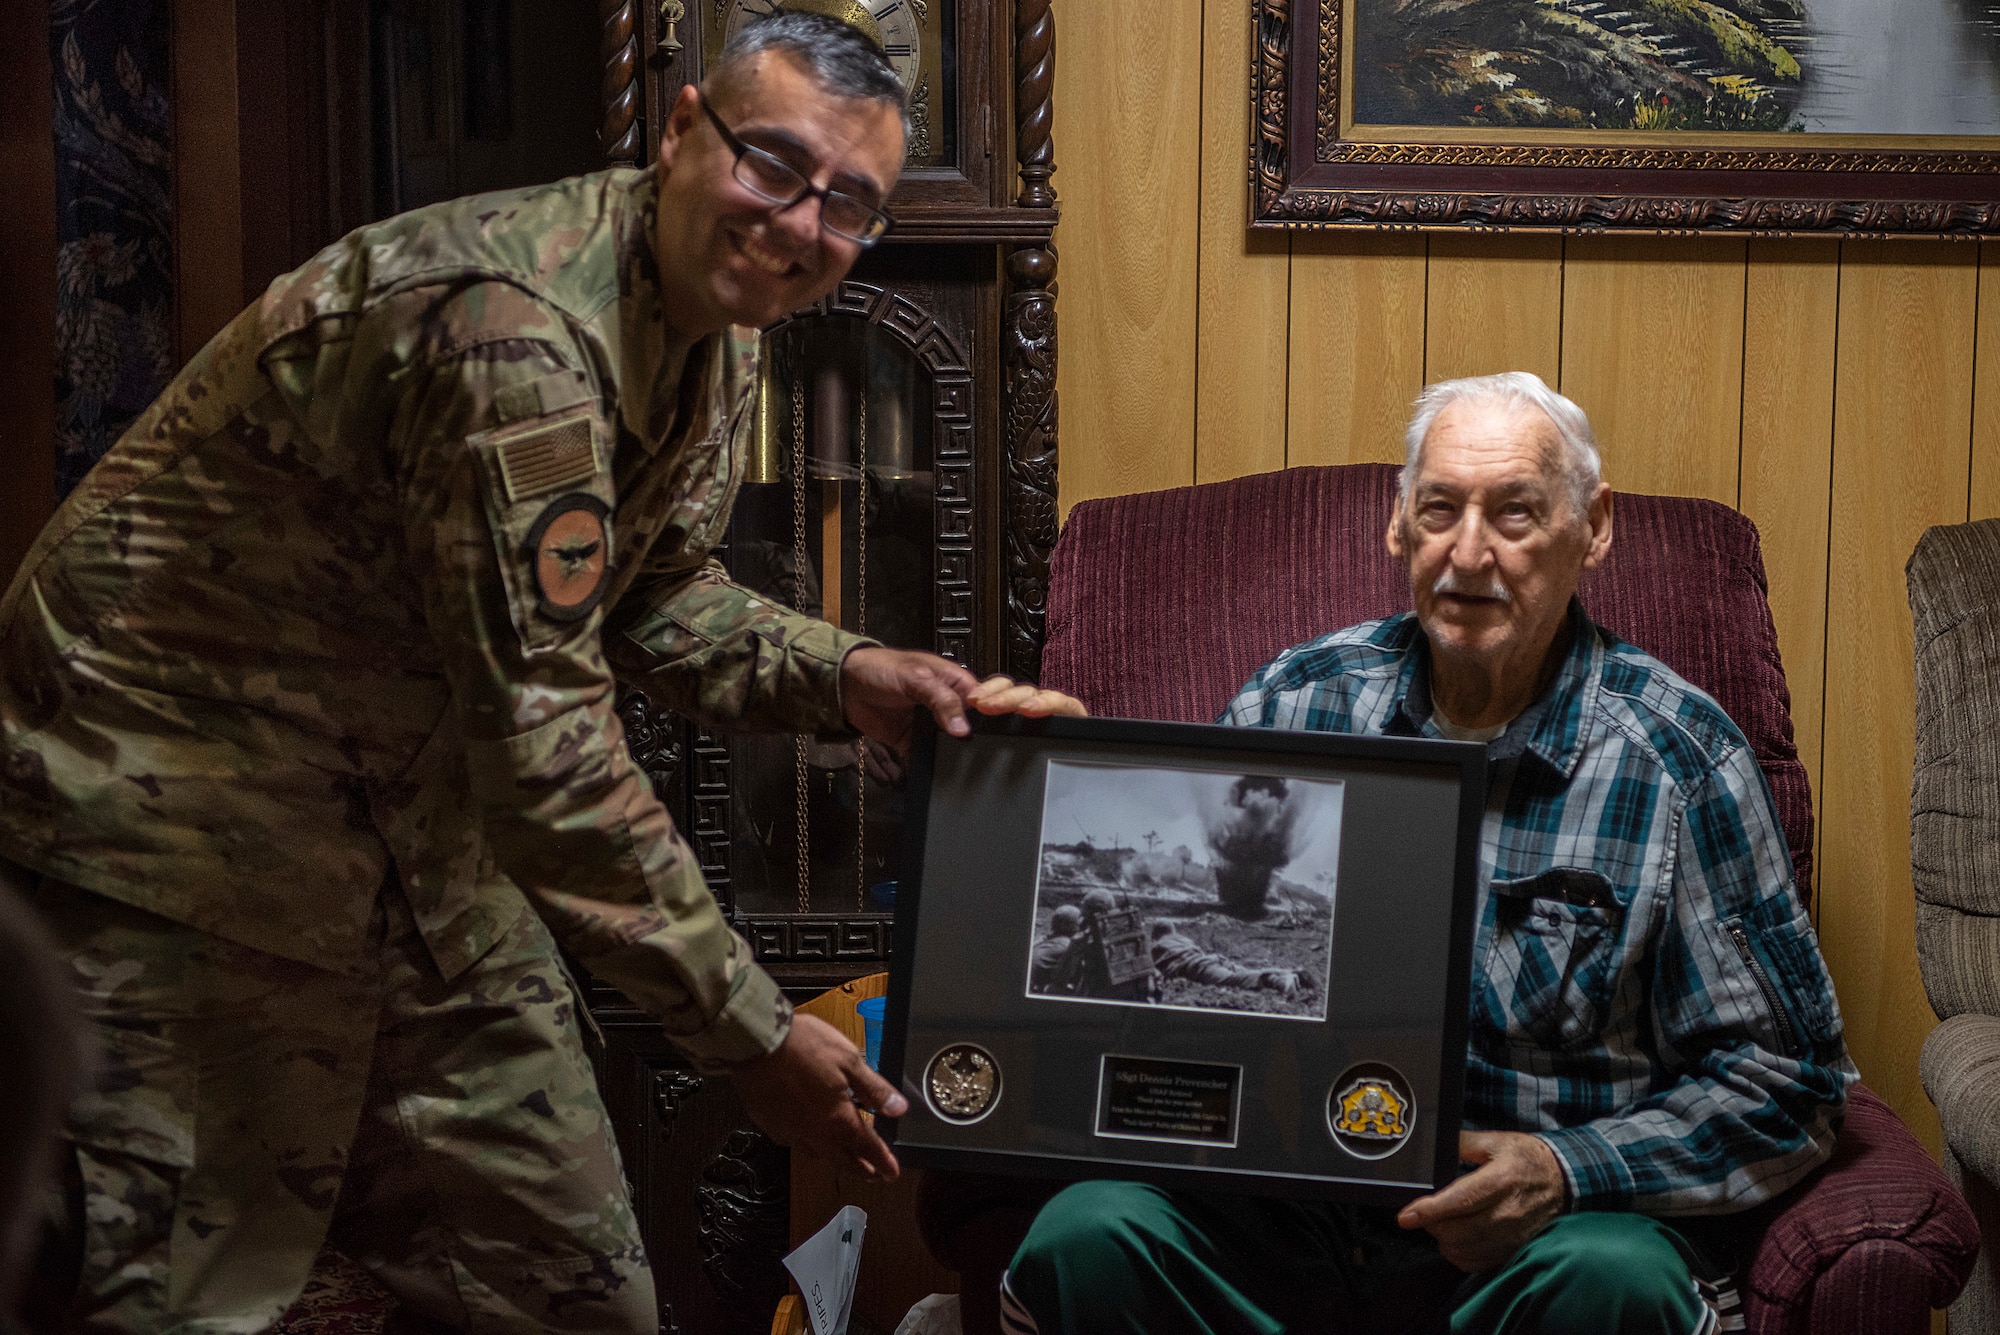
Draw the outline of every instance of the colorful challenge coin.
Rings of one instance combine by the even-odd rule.
[[[1397,1069],[1382,1063],[1361,1063],[1347,1069],[1334,1083],[1328,1097],[1327,1118],[1329,1130],[1337,1144],[1350,1155],[1365,1160],[1383,1159],[1396,1152],[1408,1141],[1416,1126],[1417,1106],[1409,1083]]]

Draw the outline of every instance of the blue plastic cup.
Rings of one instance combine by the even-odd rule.
[[[859,1002],[856,1008],[863,1021],[864,1031],[864,1051],[866,1062],[871,1069],[879,1072],[882,1035],[886,1004],[886,997],[876,997]]]

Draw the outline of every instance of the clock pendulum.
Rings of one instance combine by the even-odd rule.
[[[819,475],[820,617],[838,627],[844,620],[844,475],[851,469],[857,478],[854,633],[867,634],[868,524],[868,376],[860,377],[852,464],[845,459],[849,398],[845,364],[837,362],[820,367],[813,380],[815,450],[809,455],[806,442],[805,413],[806,384],[802,375],[794,380],[792,399],[793,561],[801,590],[810,566],[806,477],[810,471]],[[809,801],[812,746],[804,733],[794,736],[798,912],[810,912],[811,882]],[[863,741],[857,740],[853,752],[856,822],[856,910],[866,911],[866,768],[861,758]],[[828,768],[828,793],[833,793],[833,770]]]

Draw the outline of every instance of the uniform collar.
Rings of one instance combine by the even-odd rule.
[[[678,419],[682,431],[715,400],[723,332],[688,343],[670,328],[665,319],[654,238],[657,209],[657,167],[649,167],[634,175],[624,205],[618,237],[619,255],[620,417],[626,429],[652,455],[666,442]],[[700,396],[689,404],[683,388],[692,376]]]
[[[1487,744],[1489,761],[1497,764],[1529,753],[1566,780],[1571,776],[1586,750],[1587,726],[1599,687],[1604,649],[1601,637],[1574,596],[1568,608],[1569,647],[1549,687],[1511,722],[1503,734]],[[1394,697],[1397,702],[1386,731],[1408,736],[1442,736],[1431,719],[1435,709],[1429,691],[1430,644],[1414,614],[1409,612],[1409,650],[1404,656]]]

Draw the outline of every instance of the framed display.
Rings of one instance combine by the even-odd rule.
[[[1227,1189],[1397,1204],[1436,1189],[1456,1175],[1479,834],[1485,782],[1484,748],[1472,744],[1132,721],[983,719],[964,740],[928,732],[916,746],[881,1070],[910,1098],[910,1112],[882,1126],[906,1161],[923,1166],[1077,1177],[1135,1177]]]
[[[1255,225],[1981,237],[2000,234],[2000,18],[1990,5],[1930,0],[1453,0],[1254,0],[1253,221]]]

